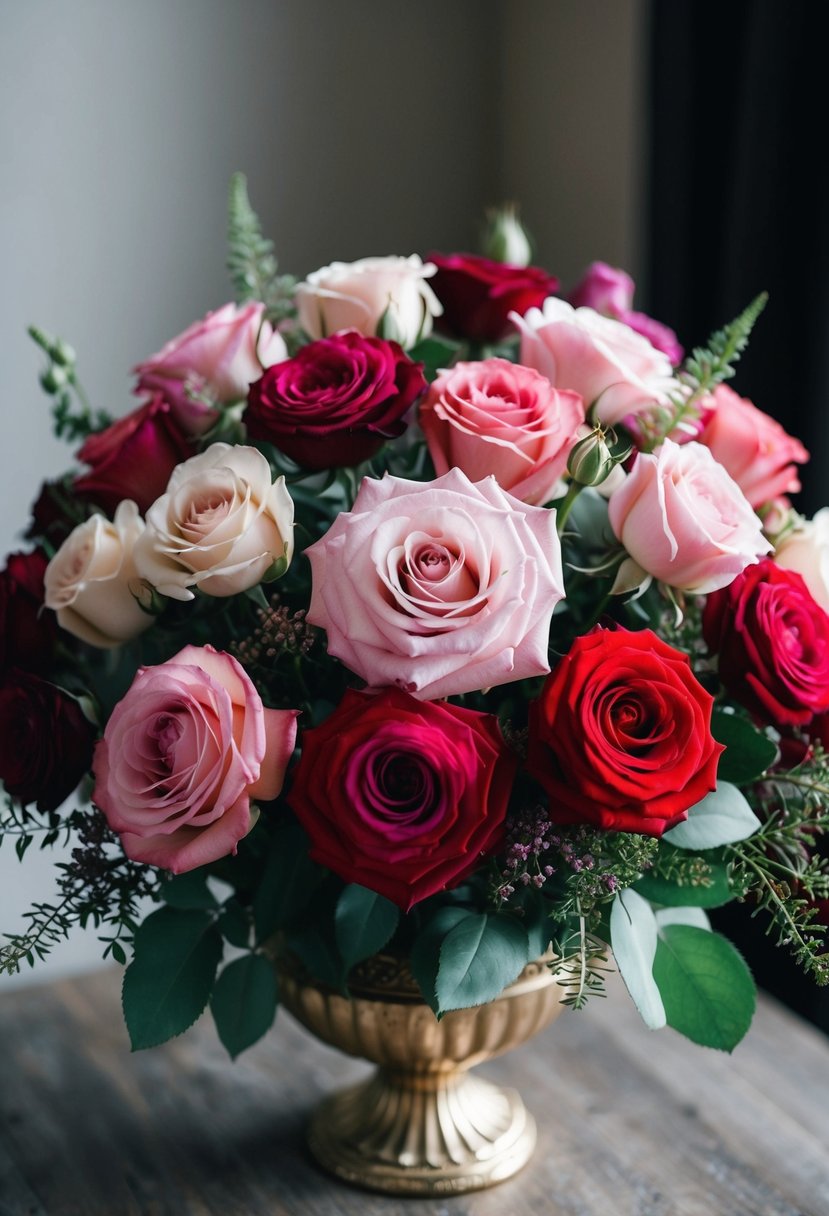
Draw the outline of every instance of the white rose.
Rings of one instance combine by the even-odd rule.
[[[45,573],[45,605],[56,612],[59,625],[78,638],[96,647],[111,648],[138,635],[153,623],[153,618],[139,606],[133,593],[139,584],[134,559],[134,548],[145,527],[134,501],[124,500],[118,505],[112,522],[98,513],[75,528],[51,560]]]
[[[442,313],[442,307],[426,280],[437,271],[432,263],[423,264],[419,256],[412,255],[408,258],[397,256],[367,258],[351,263],[335,262],[312,273],[295,291],[300,325],[312,338],[317,339],[345,329],[353,328],[366,336],[376,335],[382,319],[382,336],[392,339],[409,349],[432,331],[432,318]]]
[[[803,520],[796,530],[786,535],[775,552],[775,562],[783,568],[793,570],[802,576],[811,595],[824,611],[829,613],[829,508],[825,507],[816,513],[812,520]]]
[[[166,492],[147,510],[146,529],[135,548],[135,560],[139,573],[163,595],[184,601],[194,598],[191,586],[213,596],[230,596],[256,585],[277,562],[289,563],[293,552],[293,503],[282,476],[272,485],[270,467],[263,454],[251,447],[217,443],[174,468]]]

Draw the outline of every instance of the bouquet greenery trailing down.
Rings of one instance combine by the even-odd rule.
[[[829,877],[822,840],[829,826],[829,520],[802,520],[788,502],[807,452],[770,418],[726,386],[765,301],[761,298],[684,362],[675,334],[633,308],[633,281],[598,262],[566,298],[547,271],[517,263],[527,246],[512,212],[495,218],[490,251],[514,261],[462,254],[375,258],[328,265],[301,282],[280,273],[239,175],[231,182],[228,265],[237,300],[206,316],[136,368],[138,407],[116,421],[86,400],[72,347],[33,327],[57,434],[81,443],[78,468],[40,490],[22,552],[11,555],[0,578],[0,771],[6,790],[1,830],[23,862],[29,848],[71,844],[54,903],[35,905],[0,950],[3,971],[34,963],[78,925],[98,932],[106,954],[124,965],[123,1010],[135,1049],[183,1032],[209,1004],[221,1039],[234,1056],[267,1032],[279,1005],[274,949],[291,951],[319,983],[346,990],[351,968],[381,950],[403,955],[434,1014],[489,1001],[548,950],[566,1002],[577,1009],[602,991],[612,957],[648,1026],[670,1025],[699,1043],[730,1051],[748,1029],[756,999],[751,974],[735,947],[711,927],[707,912],[735,899],[821,984],[829,979],[824,937]]]

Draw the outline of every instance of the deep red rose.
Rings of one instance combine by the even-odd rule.
[[[92,466],[90,471],[75,479],[73,485],[76,492],[91,499],[111,516],[120,501],[132,498],[143,514],[165,490],[175,465],[195,454],[195,449],[175,420],[169,404],[160,396],[156,396],[100,432],[89,436],[78,453],[78,459]]]
[[[0,672],[9,666],[16,666],[29,671],[43,672],[48,668],[56,642],[57,624],[54,612],[43,612],[44,589],[43,580],[48,560],[43,550],[37,549],[28,554],[16,553],[9,556],[6,567],[0,574]]]
[[[673,649],[650,630],[636,631],[595,629],[577,640],[547,679],[538,699],[530,705],[528,769],[548,792],[550,819],[561,824],[591,822],[602,828],[658,836],[686,818],[689,809],[715,788],[718,758],[723,749],[710,734],[713,699],[692,674],[688,656]]]
[[[516,760],[503,741],[496,717],[443,702],[422,702],[394,687],[377,694],[348,691],[336,711],[320,726],[304,733],[300,765],[288,800],[311,840],[311,856],[349,882],[358,883],[390,899],[406,910],[426,897],[457,884],[500,844]]]
[[[444,310],[439,325],[455,336],[482,343],[495,343],[510,332],[509,313],[514,311],[523,316],[531,307],[539,307],[548,296],[556,293],[559,281],[542,269],[530,266],[521,267],[495,261],[476,255],[430,253],[427,260],[439,268],[430,283]]]
[[[30,523],[24,535],[26,540],[46,540],[56,551],[77,525],[94,513],[94,505],[83,496],[78,494],[71,483],[71,476],[51,481],[44,481],[32,506]]]
[[[710,651],[719,655],[719,677],[729,693],[762,721],[779,727],[808,723],[815,715],[829,711],[829,617],[811,596],[801,575],[766,559],[746,569],[730,585],[709,595],[703,614],[703,636]]]
[[[83,715],[76,701],[52,684],[30,673],[12,669],[5,676],[0,687],[0,777],[8,793],[25,805],[35,802],[40,811],[53,811],[71,794],[90,767],[95,733],[94,728]]]
[[[251,386],[244,418],[249,438],[269,441],[303,467],[313,469],[350,466],[372,457],[387,439],[401,435],[406,427],[401,419],[426,386],[422,364],[412,362],[397,343],[350,330],[306,344],[294,357],[273,365]]]

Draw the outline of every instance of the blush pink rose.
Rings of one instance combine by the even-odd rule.
[[[726,385],[719,385],[708,398],[711,409],[704,417],[704,425],[698,440],[709,448],[717,461],[724,466],[740,487],[751,505],[756,508],[779,496],[798,491],[801,487],[795,466],[808,460],[809,454],[799,440],[787,434],[781,425],[754,405],[750,400],[741,397]]]
[[[653,454],[639,453],[626,480],[609,498],[609,521],[614,532],[634,561],[648,574],[673,587],[702,595],[728,585],[744,569],[772,549],[762,532],[761,523],[738,486],[706,447],[694,441],[681,446],[666,439]]]
[[[329,651],[372,686],[397,685],[421,700],[430,700],[548,673],[547,648],[551,614],[564,593],[560,546],[555,525],[555,511],[527,506],[503,491],[492,476],[473,484],[460,470],[454,469],[431,483],[419,483],[386,475],[381,481],[365,478],[350,513],[340,513],[327,533],[306,551],[312,565],[312,593],[308,621],[327,630]]]
[[[575,309],[564,300],[552,297],[544,301],[543,307],[531,309],[522,317],[513,312],[512,318],[521,333],[520,363],[536,369],[556,387],[579,393],[598,421],[611,427],[627,416],[650,411],[655,405],[667,403],[669,392],[678,390],[669,358],[626,324],[585,307]]]
[[[793,530],[786,532],[776,548],[774,559],[777,565],[800,574],[812,596],[824,611],[829,615],[829,508],[824,507],[815,514],[812,520],[801,520]],[[767,514],[763,520],[768,533],[769,522]]]
[[[461,363],[442,373],[433,383],[420,409],[420,421],[437,474],[442,475],[457,466],[474,482],[493,473],[501,487],[523,501],[535,504],[547,502],[553,495],[584,418],[584,402],[576,393],[556,390],[542,374],[498,357],[477,362]]]
[[[296,711],[265,709],[249,677],[234,658],[213,648],[188,646],[160,666],[141,668],[124,698],[116,705],[94,754],[95,801],[131,859],[182,873],[235,853],[239,841],[253,828],[256,816],[250,799],[272,800],[280,792],[296,736]]]
[[[216,421],[216,412],[210,404],[222,405],[245,400],[251,383],[260,378],[264,369],[288,357],[283,339],[264,318],[264,305],[252,302],[242,306],[229,303],[195,323],[134,369],[138,377],[136,392],[160,392],[173,408],[178,422],[189,435],[201,435]]]
[[[667,355],[672,365],[676,366],[681,362],[684,352],[673,330],[666,325],[632,308],[635,286],[633,279],[624,271],[599,261],[590,264],[583,277],[567,298],[574,308],[588,307],[604,315],[618,319],[643,336],[656,348]]]

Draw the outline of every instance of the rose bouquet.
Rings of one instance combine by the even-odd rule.
[[[31,908],[25,931],[7,937],[0,959],[6,972],[35,961],[77,924],[97,929],[106,953],[125,965],[123,1008],[134,1048],[181,1033],[210,1005],[221,1039],[234,1056],[266,1032],[279,1004],[273,953],[285,950],[319,982],[344,991],[353,967],[381,950],[403,957],[436,1015],[491,1001],[535,958],[551,958],[565,1003],[578,1007],[602,989],[611,954],[648,1026],[670,1025],[702,1044],[730,1050],[750,1025],[753,981],[738,951],[710,926],[709,910],[740,900],[820,983],[829,979],[821,920],[829,885],[820,839],[829,825],[829,542],[824,514],[804,521],[787,501],[807,452],[766,415],[725,385],[763,305],[761,299],[684,361],[672,331],[633,309],[633,284],[624,273],[596,263],[567,299],[547,272],[520,262],[521,230],[501,227],[490,253],[509,250],[511,261],[457,254],[333,263],[299,283],[280,274],[238,176],[231,185],[229,266],[237,297],[136,366],[138,406],[116,422],[87,404],[68,344],[35,329],[58,433],[77,443],[80,467],[41,489],[26,536],[30,547],[10,557],[0,578],[0,770],[6,793],[2,830],[23,858],[30,843],[73,842],[69,861],[60,861],[59,901]]]

